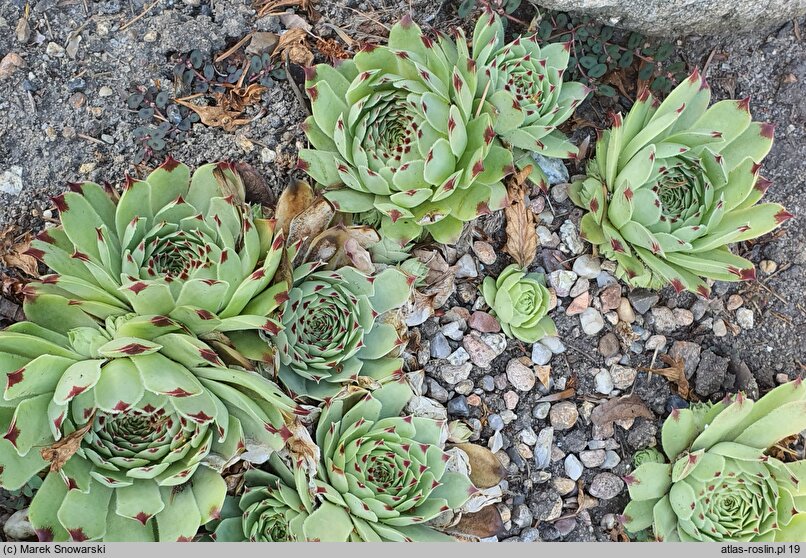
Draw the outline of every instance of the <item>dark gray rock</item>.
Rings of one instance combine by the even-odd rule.
[[[641,288],[632,290],[628,295],[628,299],[637,313],[644,314],[652,307],[657,304],[660,299],[658,293]]]
[[[699,364],[696,371],[695,392],[699,395],[705,397],[709,396],[720,388],[725,378],[729,362],[729,359],[721,357],[709,350],[702,352]]]

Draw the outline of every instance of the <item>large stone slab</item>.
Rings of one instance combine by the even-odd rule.
[[[534,4],[547,8],[591,15],[610,25],[632,29],[648,35],[665,36],[679,36],[693,34],[728,34],[743,29],[769,27],[806,14],[806,0],[587,0],[529,0]]]

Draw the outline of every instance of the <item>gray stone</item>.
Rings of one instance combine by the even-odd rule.
[[[718,319],[714,321],[712,329],[715,336],[718,337],[724,337],[727,333],[727,327],[725,323],[722,319]]]
[[[673,358],[682,358],[684,362],[684,370],[687,378],[691,378],[700,362],[701,346],[695,343],[687,341],[675,341],[669,351],[669,355]]]
[[[500,415],[496,413],[488,415],[488,425],[495,431],[499,431],[503,429],[505,425]]]
[[[740,308],[736,310],[736,319],[739,326],[746,330],[753,329],[754,325],[754,315],[752,310],[748,308]]]
[[[551,351],[547,347],[541,343],[534,343],[532,347],[532,351],[531,356],[532,362],[538,365],[545,365],[549,363],[553,355]]]
[[[542,542],[540,531],[536,528],[528,528],[521,532],[520,539],[521,542]],[[514,537],[504,540],[508,541],[514,539]]]
[[[529,446],[534,446],[537,441],[537,435],[531,427],[527,427],[518,433],[518,439],[525,444]]]
[[[627,367],[616,364],[611,367],[610,372],[615,388],[622,390],[629,389],[633,384],[637,375],[637,371],[633,368]]]
[[[564,537],[568,535],[576,528],[577,524],[576,520],[571,517],[558,520],[553,524],[559,535]]]
[[[442,332],[438,332],[432,337],[431,342],[430,350],[432,358],[446,358],[451,352],[451,348],[445,336]]]
[[[421,396],[415,396],[406,404],[406,411],[410,414],[417,416],[439,420],[447,419],[447,412],[445,408],[433,399]]]
[[[512,519],[513,524],[520,528],[523,528],[531,525],[533,521],[533,515],[528,506],[524,504],[516,506],[512,514]]]
[[[12,166],[7,170],[3,171],[0,175],[0,192],[2,192],[16,197],[21,191],[23,186],[22,175],[22,167],[18,166]]]
[[[36,539],[36,533],[28,518],[28,508],[17,511],[8,518],[4,526],[4,532],[8,539],[22,541],[20,540]]]
[[[464,379],[459,382],[454,386],[454,390],[458,393],[464,395],[469,395],[473,391],[474,387],[473,381],[469,379]]]
[[[461,326],[459,322],[451,322],[442,326],[441,330],[445,337],[449,338],[456,341],[460,341],[464,338],[464,333]]]
[[[606,358],[611,357],[617,354],[620,348],[620,345],[617,336],[611,332],[609,332],[600,338],[598,348],[600,354]]]
[[[530,390],[534,387],[536,379],[535,374],[531,368],[526,366],[517,359],[512,359],[507,363],[506,372],[507,377],[510,383],[519,391],[526,392]]]
[[[477,278],[478,273],[474,259],[470,254],[464,254],[457,262],[455,266],[455,276],[457,279],[464,278]]]
[[[632,291],[628,294],[628,299],[637,313],[644,314],[660,300],[659,295],[653,292],[643,288],[639,288]]]
[[[554,354],[560,354],[566,351],[566,348],[559,338],[555,336],[548,336],[550,337],[545,337],[540,340],[540,343],[546,347]]]
[[[604,320],[601,313],[594,308],[590,307],[585,309],[580,315],[580,321],[583,331],[588,335],[592,336],[597,334],[604,328]]]
[[[493,377],[489,375],[484,375],[481,379],[481,388],[485,391],[489,392],[494,391],[495,385]]]
[[[724,381],[730,359],[721,357],[708,350],[702,353],[696,373],[695,392],[700,395],[706,397],[719,389]]]
[[[563,270],[557,270],[549,273],[548,278],[549,285],[553,287],[558,297],[562,298],[568,296],[577,279],[577,275],[573,271]]]
[[[588,450],[580,452],[579,457],[585,467],[590,468],[598,467],[603,464],[606,458],[606,452],[602,449],[597,449],[595,450]]]
[[[484,342],[481,337],[475,334],[472,334],[465,337],[463,341],[463,345],[470,357],[471,362],[475,365],[481,368],[489,368],[492,362],[502,351],[497,351]]]
[[[567,183],[569,180],[569,173],[564,163],[561,159],[552,157],[546,157],[541,154],[534,152],[531,157],[544,173],[548,179],[549,185],[553,185],[561,183]]]
[[[447,357],[447,361],[453,366],[457,366],[461,365],[465,363],[470,359],[469,355],[463,347],[459,347],[457,350],[452,353]]]
[[[601,394],[608,395],[614,389],[614,385],[613,380],[610,374],[606,369],[602,369],[596,374],[595,379],[595,383],[596,391]]]
[[[667,342],[667,338],[663,335],[651,335],[647,340],[645,347],[646,350],[651,350],[653,351],[657,349],[662,351],[665,346]]]
[[[533,450],[535,463],[538,469],[544,469],[549,466],[551,459],[551,449],[553,441],[554,429],[551,427],[546,427],[541,430],[537,437],[537,439]]]
[[[461,417],[465,417],[469,416],[470,412],[466,397],[461,395],[450,400],[447,405],[447,409],[449,414],[454,416]]]
[[[573,480],[578,480],[581,476],[584,470],[584,466],[574,454],[570,454],[566,456],[564,463],[564,468],[567,476]]]
[[[545,419],[548,415],[549,411],[551,407],[551,403],[547,402],[543,402],[536,404],[532,411],[532,416],[537,419],[541,420]]]
[[[572,428],[578,419],[579,414],[575,404],[569,401],[557,403],[551,407],[549,414],[550,416],[550,421],[553,427],[558,430],[566,430]]]
[[[580,277],[588,279],[595,279],[601,273],[601,264],[599,259],[588,254],[584,254],[575,259],[572,270]]]
[[[584,250],[585,246],[580,238],[576,227],[572,221],[566,219],[560,227],[560,236],[562,241],[572,254],[581,254]]]
[[[677,324],[675,317],[671,309],[664,307],[656,307],[651,309],[652,316],[654,320],[654,326],[657,331],[661,333],[670,333],[676,328]]]
[[[468,378],[473,366],[468,362],[456,366],[452,365],[444,365],[440,366],[440,375],[446,383],[453,385]]]
[[[577,297],[582,294],[588,292],[590,285],[590,280],[580,277],[577,280],[572,288],[569,293],[569,296],[573,297]],[[586,298],[585,306],[587,306],[590,298]]]
[[[443,387],[434,379],[429,379],[428,387],[429,391],[429,395],[435,400],[441,403],[445,403],[448,401],[449,395],[448,391]]]
[[[550,191],[551,198],[556,202],[561,203],[565,202],[568,198],[568,188],[571,184],[565,182],[554,185]]]
[[[593,17],[609,25],[631,29],[648,35],[674,37],[682,35],[699,34],[732,34],[741,29],[753,29],[771,27],[806,14],[806,3],[801,0],[770,0],[763,2],[751,0],[635,0],[628,2],[621,0],[529,0],[543,8],[575,12]]]
[[[608,500],[613,498],[619,494],[624,488],[625,484],[623,480],[615,474],[608,472],[604,472],[596,475],[591,482],[589,489],[589,493],[593,496],[601,499]]]
[[[620,463],[621,459],[619,455],[615,451],[611,450],[606,450],[605,458],[604,462],[599,466],[603,469],[612,469]]]

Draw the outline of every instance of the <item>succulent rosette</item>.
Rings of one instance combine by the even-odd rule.
[[[498,320],[506,335],[528,343],[533,343],[547,336],[555,336],[557,332],[555,323],[547,314],[550,302],[550,294],[545,285],[545,279],[542,274],[526,272],[516,264],[511,264],[504,269],[496,279],[489,276],[484,279],[481,289],[485,302],[492,308],[492,313]]]
[[[226,367],[210,346],[187,334],[183,327],[166,316],[155,315],[110,317],[101,326],[80,308],[53,295],[29,293],[25,312],[42,315],[46,309],[51,323],[18,322],[0,333],[0,372],[6,380],[0,411],[0,487],[15,490],[49,466],[49,471],[32,502],[29,517],[41,540],[168,541],[189,540],[201,525],[217,516],[227,489],[218,472],[246,450],[259,456],[283,447],[283,439],[276,432],[299,410],[273,383],[252,372]]]
[[[548,157],[561,158],[577,157],[578,149],[557,128],[573,114],[575,109],[587,96],[590,89],[581,83],[564,81],[563,77],[569,62],[570,43],[556,43],[539,46],[536,35],[526,37],[520,36],[510,43],[504,44],[504,28],[498,13],[489,11],[476,22],[472,43],[472,54],[479,67],[477,91],[492,108],[494,130],[504,142],[516,150],[516,161],[526,152],[536,152]]]
[[[302,467],[288,468],[275,452],[266,465],[271,472],[254,469],[244,473],[244,491],[240,498],[228,497],[222,513],[222,519],[215,527],[213,539],[218,542],[264,542],[343,541],[345,537],[344,529],[351,530],[349,522],[339,524],[332,521],[334,505],[326,503],[319,504],[309,489],[308,480]]]
[[[506,192],[501,180],[512,170],[512,154],[496,139],[490,114],[479,110],[475,99],[479,94],[477,69],[461,29],[456,42],[444,35],[435,41],[424,35],[408,16],[390,30],[388,46],[370,46],[335,67],[319,64],[307,72],[306,88],[312,103],[312,116],[305,121],[306,134],[314,149],[301,149],[299,166],[327,190],[324,195],[343,213],[379,212],[381,216],[380,236],[404,246],[425,231],[440,243],[456,243],[464,223],[507,204]]]
[[[275,347],[279,364],[277,370],[279,379],[294,393],[320,400],[335,395],[345,384],[353,382],[361,376],[383,381],[403,372],[400,355],[406,336],[399,309],[409,297],[413,278],[396,268],[388,268],[377,274],[365,274],[350,266],[331,271],[315,271],[321,267],[321,262],[310,262],[294,268],[293,286],[288,293],[288,299],[279,311],[278,317],[282,327],[276,334],[263,336]]]
[[[595,160],[589,163],[586,179],[574,183],[568,192],[574,203],[588,211],[581,221],[581,234],[605,256],[618,262],[617,274],[631,285],[654,288],[670,283],[678,292],[686,290],[707,296],[710,291],[705,279],[728,281],[750,280],[756,276],[752,262],[731,253],[727,245],[755,238],[769,232],[793,216],[777,203],[757,203],[771,184],[759,176],[760,163],[773,145],[773,128],[770,124],[752,121],[748,100],[723,100],[709,107],[710,89],[696,70],[660,104],[645,88],[624,120],[619,115],[597,143]]]
[[[283,236],[273,221],[253,218],[251,208],[244,204],[244,185],[233,165],[223,163],[203,165],[191,177],[189,167],[169,158],[144,180],[127,180],[120,198],[110,189],[91,182],[71,185],[71,190],[55,199],[62,226],[45,230],[33,243],[30,252],[55,272],[33,287],[37,292],[62,297],[100,319],[133,311],[142,315],[165,315],[182,323],[195,334],[253,329],[275,331],[278,325],[265,317],[277,307],[285,287],[282,283],[271,285],[284,248]]]
[[[662,448],[670,462],[645,462],[626,478],[631,500],[624,512],[624,525],[631,533],[651,528],[658,541],[697,541],[794,542],[806,540],[806,460],[784,462],[768,454],[767,450],[782,440],[806,429],[806,386],[799,380],[779,386],[754,403],[740,393],[731,401],[697,405],[689,409],[676,409],[665,421],[662,430]]]
[[[436,541],[453,539],[425,524],[446,510],[459,510],[478,490],[467,476],[445,469],[451,456],[443,450],[448,435],[446,421],[412,416],[400,416],[413,393],[403,379],[386,384],[372,392],[361,390],[326,403],[316,429],[316,443],[321,449],[322,458],[318,474],[320,492],[324,502],[336,505],[330,510],[333,524],[351,524],[351,530],[343,529],[349,540],[370,541]]]

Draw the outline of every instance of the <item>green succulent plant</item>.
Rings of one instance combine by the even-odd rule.
[[[245,489],[240,498],[228,497],[222,512],[222,520],[216,524],[212,538],[217,542],[301,542],[305,541],[342,542],[351,528],[350,522],[340,522],[333,519],[342,518],[340,509],[328,502],[319,502],[315,495],[322,482],[314,480],[316,490],[312,490],[303,468],[298,466],[290,468],[274,453],[266,465],[271,472],[253,469],[244,474]]]
[[[217,541],[363,541],[454,541],[451,537],[426,524],[445,511],[460,509],[478,490],[465,474],[445,470],[451,455],[443,450],[448,433],[445,421],[400,415],[413,393],[403,379],[386,383],[374,391],[357,388],[326,402],[316,428],[316,445],[322,450],[315,479],[309,480],[299,462],[289,469],[274,453],[268,464],[269,473],[249,471],[245,477],[246,488],[236,508],[231,500],[214,534]]]
[[[645,463],[665,463],[665,458],[662,453],[653,447],[638,450],[633,457],[633,464],[637,467]]]
[[[360,376],[383,381],[402,372],[402,360],[399,356],[406,337],[399,309],[409,297],[414,278],[395,268],[388,268],[377,274],[367,275],[349,266],[332,271],[316,271],[321,262],[311,262],[295,268],[293,285],[288,294],[289,298],[279,310],[278,316],[282,327],[275,335],[264,336],[277,350],[279,379],[294,393],[320,400],[335,395],[346,384],[355,380]]]
[[[470,56],[462,30],[455,42],[444,35],[432,41],[408,16],[391,29],[388,46],[370,46],[337,66],[317,65],[307,71],[306,89],[312,102],[312,116],[305,121],[306,134],[313,148],[300,150],[299,166],[328,190],[324,194],[342,213],[380,212],[381,217],[380,235],[403,247],[426,230],[437,242],[456,243],[464,223],[507,204],[506,192],[501,180],[512,170],[512,154],[495,137],[491,115],[478,109],[476,98],[480,94],[477,64]]]
[[[54,295],[37,293],[35,286],[28,294],[25,305],[27,315],[50,315],[48,328],[31,321],[16,323],[0,333],[0,374],[6,380],[0,410],[0,486],[15,491],[48,466],[49,471],[31,503],[29,516],[40,540],[168,541],[189,540],[201,525],[217,516],[227,489],[219,471],[247,450],[259,456],[283,447],[283,439],[277,432],[293,415],[304,413],[273,383],[252,372],[227,367],[209,345],[186,333],[182,325],[162,315],[126,315],[108,318],[100,325],[80,308]]]
[[[492,309],[492,313],[499,321],[503,330],[507,336],[529,343],[533,343],[547,336],[555,336],[557,332],[556,325],[547,314],[550,302],[550,294],[545,285],[545,279],[542,274],[528,273],[516,264],[511,264],[500,273],[497,279],[487,276],[482,283],[481,291],[485,301]]]
[[[479,66],[478,90],[483,94],[493,120],[493,128],[503,141],[515,150],[515,160],[521,165],[529,162],[529,152],[536,152],[548,157],[571,158],[578,156],[578,149],[558,129],[573,113],[578,104],[586,98],[591,89],[580,83],[562,81],[569,62],[570,43],[538,45],[536,35],[528,37],[520,36],[510,43],[504,44],[504,27],[498,13],[489,11],[476,22],[472,43],[472,54]]]
[[[144,180],[128,180],[119,199],[112,190],[90,182],[71,185],[71,191],[55,198],[62,226],[45,230],[33,243],[29,252],[56,272],[32,287],[35,292],[66,300],[100,319],[132,312],[142,315],[164,315],[181,323],[194,334],[257,329],[276,332],[280,325],[267,317],[279,304],[287,287],[281,282],[270,286],[282,257],[284,242],[282,232],[275,233],[275,221],[253,218],[251,208],[244,204],[244,185],[232,164],[223,163],[203,165],[191,176],[188,167],[169,158]],[[47,327],[48,311],[44,315],[28,316]]]
[[[352,522],[349,540],[376,541],[436,541],[453,539],[425,524],[447,510],[458,510],[478,490],[466,475],[446,470],[450,455],[443,450],[448,433],[445,421],[413,416],[399,416],[414,393],[402,377],[371,392],[363,390],[327,402],[319,419],[315,439],[322,455],[318,475],[323,484],[320,490],[324,501],[337,505],[339,511],[333,510],[333,521],[346,524],[346,517]]]
[[[618,263],[617,274],[631,285],[654,288],[670,283],[678,292],[686,290],[706,296],[711,292],[704,278],[727,281],[750,280],[756,276],[751,262],[730,252],[727,245],[758,237],[774,229],[792,216],[780,204],[758,202],[771,183],[759,176],[760,162],[770,150],[773,140],[773,126],[751,120],[748,99],[720,101],[709,108],[710,90],[702,77],[696,71],[659,104],[645,88],[624,120],[617,114],[613,127],[603,133],[597,144],[595,160],[589,162],[586,179],[575,182],[568,192],[574,203],[588,211],[581,221],[581,234],[606,257]]]
[[[624,526],[632,533],[652,527],[656,539],[664,541],[806,541],[806,460],[784,463],[765,452],[776,443],[806,428],[806,386],[799,380],[779,386],[754,403],[740,394],[730,401],[674,410],[664,423],[662,430],[662,447],[670,463],[649,462],[642,464],[626,479],[631,500],[624,512]]]

